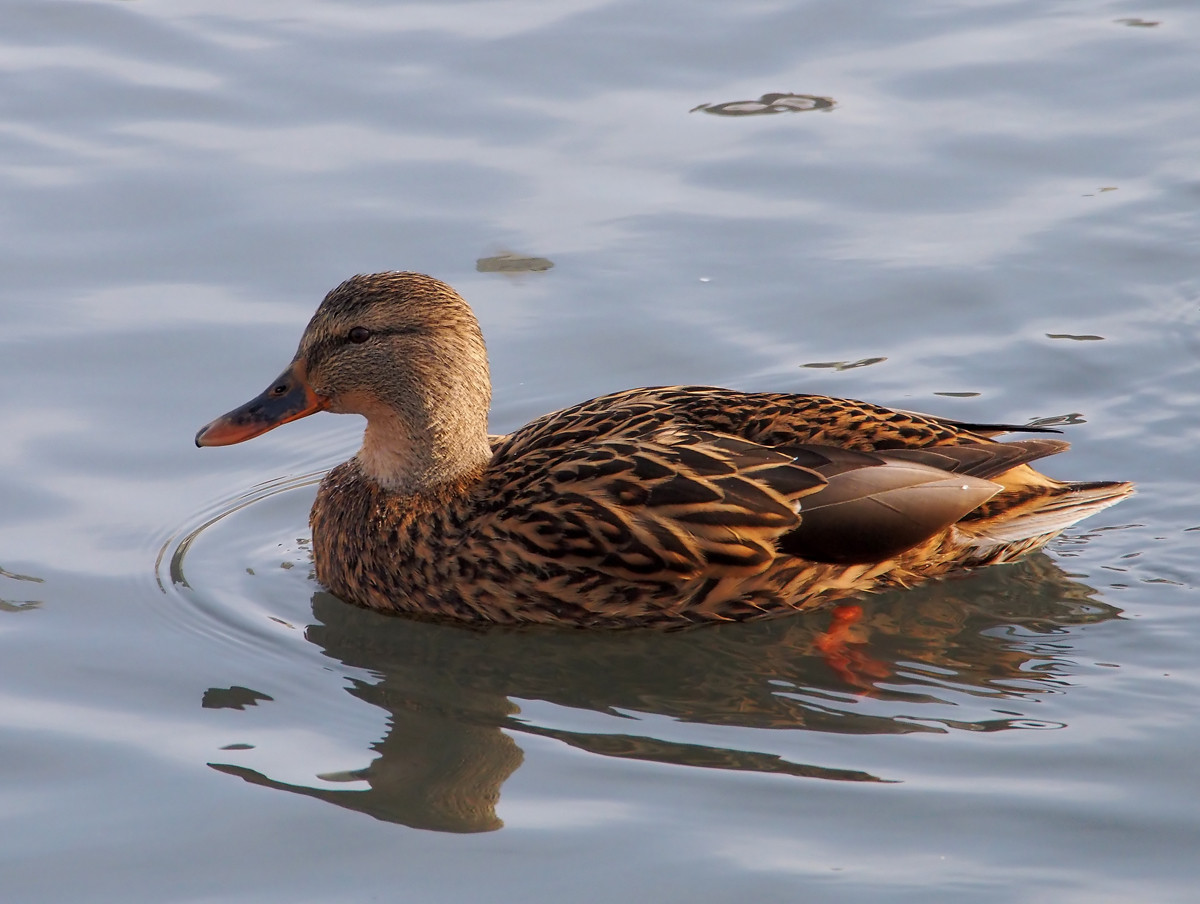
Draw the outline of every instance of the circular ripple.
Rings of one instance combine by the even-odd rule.
[[[183,628],[238,646],[251,646],[260,651],[284,647],[292,649],[312,617],[311,597],[319,588],[312,576],[307,520],[315,490],[325,470],[269,481],[237,495],[215,502],[173,533],[159,548],[155,570],[159,589],[179,604],[169,608],[168,618],[179,621]]]

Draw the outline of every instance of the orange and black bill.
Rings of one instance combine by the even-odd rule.
[[[302,365],[297,362],[289,366],[263,393],[241,406],[221,416],[200,430],[195,439],[197,447],[218,446],[239,443],[257,436],[283,424],[323,410],[329,400],[316,394],[305,379]]]

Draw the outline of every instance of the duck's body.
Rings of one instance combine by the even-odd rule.
[[[803,608],[883,586],[905,586],[952,570],[1010,560],[1042,545],[1066,527],[1130,494],[1127,483],[1067,484],[1042,476],[1026,463],[1067,448],[1065,442],[1040,438],[999,444],[990,437],[1016,427],[963,424],[862,403],[820,396],[740,392],[704,387],[637,389],[604,396],[540,418],[507,437],[487,437],[490,390],[482,338],[470,309],[448,286],[421,274],[389,273],[351,279],[330,293],[310,323],[293,364],[270,391],[203,429],[197,444],[237,442],[319,409],[362,412],[369,420],[362,450],[323,479],[311,515],[317,579],[340,597],[373,608],[484,623],[555,623],[582,626],[668,625],[749,618]]]

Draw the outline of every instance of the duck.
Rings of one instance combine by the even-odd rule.
[[[616,391],[545,415],[504,436],[488,433],[492,386],[484,337],[472,309],[450,285],[424,273],[394,271],[353,276],[328,293],[305,328],[293,361],[263,393],[206,425],[194,439],[201,448],[239,443],[315,412],[354,413],[367,419],[360,449],[324,476],[311,509],[312,552],[317,582],[345,601],[389,613],[482,625],[562,625],[585,628],[671,627],[745,620],[811,609],[887,588],[905,588],[953,572],[1009,562],[1041,547],[1067,527],[1131,495],[1134,485],[1121,481],[1066,482],[1049,478],[1029,463],[1069,448],[1046,427],[961,422],[848,399],[784,392],[746,392],[707,386],[659,386]],[[998,436],[1019,431],[1032,436],[1000,442]]]

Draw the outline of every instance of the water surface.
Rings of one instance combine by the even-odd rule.
[[[1194,899],[1200,637],[1196,598],[1200,502],[1195,461],[1200,403],[1200,125],[1200,14],[1188,3],[969,2],[557,3],[13,1],[0,42],[0,361],[0,740],[0,893],[6,901],[659,901],[1182,902]],[[346,275],[395,268],[425,270],[457,286],[481,316],[492,359],[497,432],[557,407],[625,386],[682,382],[840,394],[968,420],[1060,423],[1075,448],[1045,465],[1056,478],[1137,480],[1140,492],[1022,563],[867,600],[844,655],[822,648],[831,613],[670,634],[477,631],[379,616],[338,603],[311,579],[306,518],[319,474],[355,449],[361,421],[322,415],[226,450],[194,450],[196,428],[259,390],[286,363],[317,300]]]

